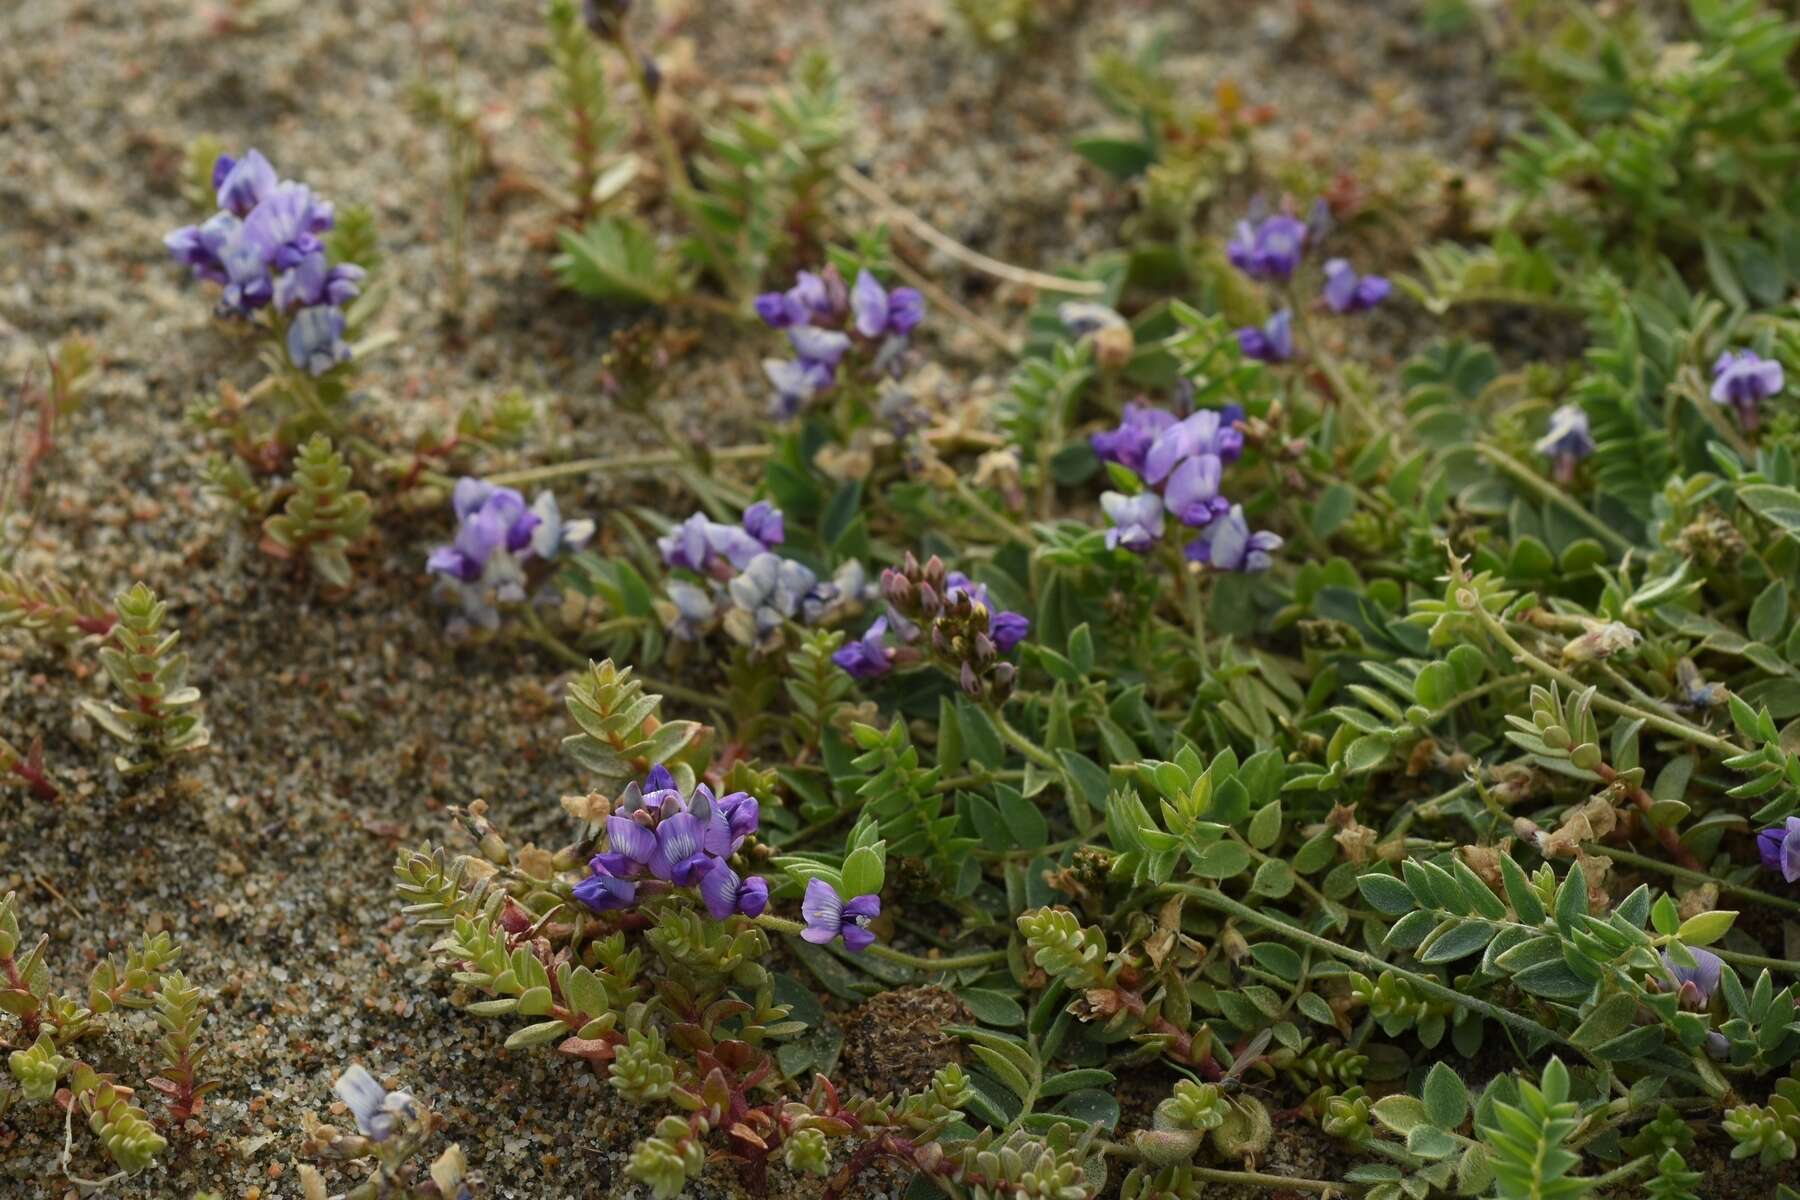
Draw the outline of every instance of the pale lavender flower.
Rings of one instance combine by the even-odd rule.
[[[1282,309],[1276,313],[1261,327],[1250,326],[1237,329],[1236,336],[1242,353],[1247,358],[1273,364],[1285,363],[1293,357],[1293,343],[1291,327],[1292,314],[1288,309]]]
[[[711,596],[700,588],[681,580],[670,580],[666,586],[667,597],[677,612],[669,630],[671,634],[682,641],[697,641],[717,615],[717,606]]]
[[[785,292],[768,292],[757,296],[754,301],[755,310],[765,323],[774,328],[784,329],[834,320],[842,315],[845,299],[842,282],[835,271],[828,268],[824,275],[802,270],[796,275],[796,284]]]
[[[335,1082],[333,1090],[350,1110],[361,1133],[373,1142],[384,1142],[393,1134],[399,1121],[417,1121],[418,1112],[414,1098],[405,1091],[388,1092],[363,1066],[353,1065]]]
[[[857,896],[846,903],[833,886],[821,879],[809,879],[802,904],[802,915],[805,921],[802,938],[815,944],[824,945],[841,936],[847,949],[860,953],[876,940],[866,926],[882,911],[879,896],[872,894]]]
[[[785,360],[770,358],[763,361],[764,373],[777,392],[772,410],[778,418],[786,419],[793,416],[815,396],[831,387],[835,381],[835,368],[829,365],[805,360]]]
[[[345,319],[341,309],[327,305],[302,308],[295,315],[287,331],[286,345],[290,362],[314,376],[322,375],[351,359],[351,349],[344,339]]]
[[[1230,501],[1219,493],[1223,462],[1213,453],[1201,453],[1183,460],[1170,475],[1163,496],[1164,508],[1183,523],[1196,528],[1205,526],[1231,509]]]
[[[923,320],[924,310],[923,296],[915,289],[906,286],[888,291],[868,270],[860,271],[850,294],[850,304],[855,327],[862,336],[873,339],[891,335],[901,337],[908,335]]]
[[[333,205],[317,199],[307,185],[285,180],[262,199],[244,220],[244,233],[257,247],[265,262],[275,269],[284,270],[297,266],[306,256],[322,249],[318,236],[331,228],[334,222]]]
[[[452,544],[434,549],[427,560],[427,569],[462,583],[481,581],[496,553],[522,551],[531,545],[534,531],[542,524],[542,517],[526,508],[522,495],[512,488],[497,487],[477,478],[465,477],[456,484],[452,496],[453,510],[458,519],[458,529]]]
[[[1553,411],[1547,433],[1534,444],[1534,449],[1551,460],[1555,479],[1560,483],[1566,484],[1573,481],[1578,463],[1593,453],[1596,445],[1590,433],[1587,415],[1579,404],[1567,403]]]
[[[1788,817],[1784,824],[1763,828],[1757,835],[1757,846],[1761,862],[1765,869],[1780,873],[1788,883],[1800,882],[1800,817]]]
[[[1361,276],[1343,258],[1333,258],[1324,264],[1325,281],[1323,296],[1326,303],[1334,312],[1342,314],[1364,311],[1378,306],[1391,292],[1391,285],[1387,279],[1378,275]]]
[[[1232,264],[1253,278],[1285,280],[1293,274],[1303,255],[1309,232],[1305,224],[1291,215],[1277,214],[1265,218],[1253,225],[1250,220],[1240,221],[1227,247],[1227,257]]]
[[[595,522],[591,519],[563,520],[553,493],[546,491],[540,493],[533,501],[530,513],[537,523],[530,533],[529,551],[533,556],[546,561],[553,560],[565,551],[580,551],[591,540],[596,530]]]
[[[1161,483],[1182,460],[1198,454],[1214,454],[1225,460],[1227,444],[1241,449],[1241,436],[1234,430],[1225,430],[1222,410],[1200,409],[1162,431],[1156,438],[1145,455],[1142,477],[1151,484]]]
[[[1272,565],[1270,554],[1284,543],[1282,538],[1268,531],[1251,532],[1241,505],[1232,505],[1226,515],[1214,521],[1209,530],[1188,544],[1185,554],[1189,560],[1207,564],[1216,570],[1251,573],[1266,570]]]
[[[788,330],[788,338],[801,361],[814,364],[834,370],[852,345],[851,339],[845,333],[809,326],[798,326]]]
[[[274,293],[276,307],[283,312],[290,312],[297,308],[324,304],[341,307],[358,296],[366,272],[352,263],[328,267],[324,251],[315,251],[305,257],[291,269],[276,279]]]
[[[1782,391],[1785,383],[1783,367],[1778,361],[1761,357],[1750,349],[1736,352],[1725,351],[1713,365],[1714,380],[1710,394],[1714,402],[1731,406],[1737,413],[1741,424],[1746,431],[1754,431],[1759,424],[1759,403]]]
[[[715,919],[722,920],[739,913],[752,917],[758,916],[766,909],[768,901],[768,881],[757,875],[743,881],[728,865],[720,863],[707,872],[700,880],[699,889],[701,896],[709,911]]]
[[[1661,956],[1664,968],[1669,972],[1682,999],[1695,1008],[1703,1008],[1708,1004],[1721,979],[1723,962],[1717,954],[1703,948],[1689,947],[1697,965],[1693,968],[1679,967],[1665,950]]]
[[[1113,525],[1106,532],[1106,544],[1109,549],[1122,547],[1134,553],[1148,553],[1161,538],[1164,527],[1164,512],[1161,497],[1151,491],[1128,496],[1120,492],[1107,491],[1100,497],[1102,509]]]
[[[658,539],[658,547],[668,565],[715,575],[726,574],[724,564],[741,571],[758,555],[765,552],[762,542],[740,527],[710,520],[702,513],[696,512],[669,534]]]
[[[192,268],[194,277],[221,284],[227,283],[229,279],[223,260],[224,249],[241,230],[241,220],[229,212],[219,212],[202,224],[181,227],[165,236],[164,243],[177,261]]]
[[[219,251],[219,263],[225,277],[220,308],[231,314],[245,316],[267,305],[274,296],[273,280],[264,256],[243,228],[239,227],[224,242]],[[290,328],[289,341],[290,355],[297,365],[304,365],[303,360],[293,354],[293,334]]]

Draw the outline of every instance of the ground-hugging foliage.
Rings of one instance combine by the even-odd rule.
[[[761,101],[707,114],[683,145],[648,30],[623,2],[551,0],[545,9],[553,206],[542,269],[613,314],[656,309],[614,335],[602,368],[613,415],[663,437],[663,449],[488,472],[492,451],[533,445],[539,408],[522,393],[469,401],[454,429],[403,437],[358,402],[389,278],[370,209],[336,209],[251,149],[197,148],[187,189],[202,212],[166,244],[254,342],[261,381],[196,402],[191,417],[217,453],[204,483],[272,556],[306,565],[325,604],[351,591],[361,546],[414,512],[450,509],[419,595],[471,657],[536,651],[567,667],[565,751],[588,785],[516,835],[470,796],[443,837],[396,856],[396,892],[457,1007],[644,1110],[624,1176],[666,1200],[726,1166],[753,1195],[795,1185],[852,1198],[881,1167],[910,1178],[908,1197],[1192,1199],[1221,1183],[1373,1198],[1699,1196],[1708,1154],[1748,1162],[1774,1193],[1800,1146],[1800,969],[1787,957],[1800,880],[1800,430],[1787,380],[1800,361],[1793,162],[1800,136],[1795,24],[1755,0],[1694,0],[1679,14],[1521,3],[1490,23],[1446,3],[1433,20],[1495,41],[1538,117],[1510,143],[1501,201],[1388,277],[1373,270],[1374,210],[1250,153],[1263,113],[1223,90],[1204,104],[1176,93],[1154,44],[1097,53],[1094,82],[1121,126],[1084,132],[1072,149],[1134,204],[1115,251],[1045,273],[987,259],[898,208],[849,162],[858,111],[829,60],[807,55]],[[55,993],[8,900],[0,910],[0,965],[16,1095],[81,1114],[121,1172],[148,1168],[169,1144],[131,1090],[68,1051],[117,1006],[156,1009],[158,1075],[178,1127],[204,1107],[203,998],[163,939],[95,970],[85,1005]],[[93,647],[115,696],[84,705],[134,779],[210,742],[163,604],[140,582],[107,612],[74,585],[0,573],[0,624],[70,653]],[[444,1123],[410,1093],[348,1066],[336,1087],[356,1132],[310,1123],[309,1152],[364,1171],[348,1196],[473,1197],[483,1186],[455,1144],[422,1159]],[[675,421],[666,368],[706,320],[763,340],[758,438],[700,445]],[[841,1065],[847,1007],[928,987],[954,1000],[954,1054],[887,1095],[851,1088]],[[838,216],[848,195],[961,264],[1034,294],[1024,331],[998,329],[903,256],[888,225]],[[565,519],[551,483],[649,472],[689,495],[679,510],[627,505]],[[1500,303],[1579,329],[1578,353],[1537,355],[1475,341],[1460,315]],[[1010,55],[1049,35],[1056,4],[956,5],[968,33]],[[1003,387],[947,388],[933,335],[972,316]],[[1344,1167],[1323,1179],[1268,1168],[1289,1129],[1331,1140]],[[455,95],[420,103],[474,161],[496,152]],[[1413,341],[1394,370],[1360,348],[1403,305]],[[6,768],[41,797],[56,793],[40,753],[0,744]],[[75,353],[49,403],[72,403]],[[323,1171],[305,1168],[308,1200],[331,1194]]]

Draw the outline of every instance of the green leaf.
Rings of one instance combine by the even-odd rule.
[[[1355,509],[1355,498],[1351,488],[1342,483],[1334,483],[1322,493],[1314,508],[1311,522],[1313,533],[1320,539],[1327,538],[1347,521]]]
[[[1226,879],[1234,877],[1248,867],[1251,857],[1248,849],[1235,841],[1220,841],[1206,848],[1196,859],[1193,866],[1194,875],[1209,879]]]
[[[636,220],[616,217],[601,217],[578,232],[563,230],[559,236],[563,252],[553,264],[566,287],[593,298],[648,304],[665,304],[679,288],[678,276],[671,260],[663,255],[650,231]]]
[[[1466,1086],[1455,1069],[1440,1061],[1433,1066],[1422,1089],[1422,1097],[1426,1113],[1432,1125],[1443,1131],[1454,1131],[1459,1127],[1468,1113],[1470,1101]]]
[[[1457,925],[1427,944],[1418,956],[1421,962],[1435,964],[1455,961],[1484,948],[1493,940],[1493,928],[1481,920],[1470,920]]]
[[[1749,484],[1737,488],[1738,498],[1754,511],[1794,536],[1800,537],[1800,492],[1793,488],[1770,484]]]
[[[1765,642],[1774,642],[1783,631],[1788,615],[1788,588],[1784,581],[1777,579],[1764,588],[1751,607],[1747,621],[1747,629],[1753,639]]]
[[[1693,916],[1682,923],[1676,933],[1676,938],[1687,946],[1705,946],[1717,941],[1731,928],[1737,914],[1733,911],[1710,911]]]
[[[879,893],[883,885],[885,873],[882,853],[867,846],[854,850],[846,859],[842,873],[844,898]]]
[[[1006,1027],[1015,1027],[1023,1024],[1025,1019],[1024,1008],[1012,997],[1002,992],[978,988],[966,988],[958,991],[957,995],[973,1015],[984,1024]]]
[[[1155,160],[1154,148],[1142,140],[1100,136],[1086,136],[1074,140],[1070,147],[1076,154],[1120,181],[1127,180],[1145,171]]]
[[[1254,849],[1265,850],[1276,842],[1282,831],[1283,810],[1281,800],[1277,798],[1259,809],[1252,818],[1247,830],[1246,839]]]
[[[1365,900],[1376,910],[1386,916],[1399,917],[1412,912],[1417,906],[1413,896],[1402,881],[1391,875],[1375,872],[1357,877],[1357,885]]]

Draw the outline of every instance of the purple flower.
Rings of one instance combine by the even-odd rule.
[[[1731,405],[1737,412],[1745,431],[1753,431],[1759,423],[1758,403],[1781,392],[1785,383],[1783,367],[1778,361],[1762,358],[1750,349],[1736,352],[1724,351],[1714,365],[1714,380],[1710,394],[1715,403]]]
[[[324,304],[342,307],[357,296],[365,273],[362,268],[352,264],[342,264],[328,268],[324,251],[316,251],[303,258],[294,268],[275,280],[274,296],[276,307],[284,312],[292,312],[295,308]]]
[[[1160,483],[1181,462],[1191,456],[1201,454],[1214,454],[1225,460],[1224,450],[1228,444],[1233,448],[1232,457],[1241,449],[1241,436],[1234,430],[1229,431],[1232,437],[1226,438],[1222,410],[1200,409],[1159,433],[1145,455],[1142,477],[1149,483]]]
[[[288,328],[286,343],[290,362],[314,376],[322,375],[350,359],[352,350],[344,340],[345,320],[342,310],[328,305],[317,305],[299,310]]]
[[[704,829],[701,820],[692,812],[680,811],[671,815],[666,812],[655,828],[656,847],[648,862],[649,868],[656,877],[680,886],[690,886],[716,864],[716,860],[707,854],[703,845]]]
[[[1757,833],[1757,845],[1762,865],[1768,870],[1780,872],[1785,880],[1791,883],[1800,881],[1800,817],[1788,817],[1784,824],[1765,828]]]
[[[743,530],[767,549],[772,549],[783,542],[785,537],[784,520],[781,510],[766,501],[758,501],[744,511],[742,521]]]
[[[631,816],[615,813],[608,816],[606,823],[608,850],[596,855],[591,861],[591,867],[621,879],[637,878],[649,869],[658,849],[658,838],[652,828]]]
[[[1008,610],[1000,610],[992,615],[990,622],[990,634],[998,651],[1003,654],[1008,653],[1029,635],[1031,624],[1030,620],[1022,614]]]
[[[1209,565],[1216,570],[1246,572],[1258,572],[1268,569],[1272,561],[1269,555],[1283,544],[1283,538],[1266,531],[1251,533],[1241,505],[1232,505],[1227,514],[1214,522],[1208,531],[1188,544],[1186,552],[1187,559]]]
[[[547,514],[554,515],[554,499],[545,504],[546,494],[538,498],[539,511],[527,510],[522,495],[514,489],[496,486],[471,476],[460,479],[452,492],[452,508],[459,522],[453,543],[433,549],[427,563],[428,570],[467,584],[482,579],[496,553],[514,554],[531,552]],[[571,522],[565,528],[557,517],[560,541],[573,545],[571,539],[591,532],[591,522]],[[516,574],[516,565],[508,568]]]
[[[399,1121],[415,1122],[420,1116],[414,1098],[405,1091],[388,1092],[361,1065],[352,1065],[334,1084],[334,1091],[353,1114],[359,1131],[372,1142],[383,1142],[393,1134]]]
[[[636,900],[636,883],[607,873],[597,857],[590,865],[591,874],[572,888],[575,899],[597,913],[630,907]]]
[[[260,152],[252,148],[240,159],[235,160],[227,155],[220,155],[214,164],[212,179],[219,207],[239,218],[247,216],[261,201],[275,190],[279,183],[275,170]]]
[[[333,227],[333,206],[315,198],[310,188],[300,183],[285,180],[261,200],[244,220],[244,234],[255,244],[267,264],[282,271],[297,266],[304,257],[323,249],[317,235]]]
[[[235,315],[245,316],[267,305],[274,296],[273,281],[264,257],[241,225],[226,240],[219,250],[219,263],[225,277],[221,303],[223,309]],[[293,336],[290,328],[289,345],[292,354]],[[295,358],[296,365],[301,365],[301,359]]]
[[[862,336],[872,339],[886,335],[907,336],[921,321],[924,314],[923,296],[915,289],[903,287],[889,291],[865,268],[858,275],[850,294],[850,304],[855,327]]]
[[[1237,329],[1236,336],[1241,350],[1245,357],[1271,364],[1288,362],[1293,356],[1293,343],[1291,329],[1291,311],[1284,309],[1277,312],[1260,328],[1253,326]]]
[[[723,920],[736,913],[753,917],[761,914],[765,910],[768,900],[768,885],[766,879],[755,875],[744,881],[728,866],[721,862],[702,877],[699,886],[702,899],[715,919]]]
[[[1387,279],[1378,275],[1359,276],[1344,258],[1333,258],[1324,264],[1325,283],[1323,294],[1326,303],[1334,312],[1342,314],[1365,311],[1379,305],[1391,292],[1391,285]]]
[[[764,374],[777,391],[773,409],[776,416],[782,418],[791,417],[817,394],[830,388],[835,381],[835,368],[829,365],[805,360],[783,360],[770,358],[763,361]]]
[[[1170,476],[1164,492],[1163,500],[1166,510],[1186,525],[1202,528],[1231,509],[1230,503],[1219,491],[1222,469],[1221,459],[1212,453],[1202,453],[1183,460]]]
[[[841,936],[847,949],[860,953],[876,940],[866,927],[881,911],[879,896],[872,894],[857,896],[846,903],[830,884],[816,877],[808,882],[802,905],[802,913],[806,926],[801,936],[814,944],[824,945]]]
[[[1240,221],[1227,247],[1227,257],[1232,264],[1253,278],[1285,280],[1293,274],[1303,254],[1308,236],[1307,225],[1288,214],[1277,214],[1265,218],[1255,225],[1249,220]]]
[[[1161,538],[1164,527],[1164,512],[1161,497],[1153,492],[1144,492],[1129,496],[1122,493],[1107,491],[1100,496],[1102,509],[1113,525],[1105,534],[1108,549],[1121,547],[1138,554],[1147,553]]]
[[[842,283],[835,271],[829,270],[823,275],[802,271],[797,274],[795,285],[787,291],[763,293],[755,298],[754,306],[759,316],[771,327],[784,329],[833,319],[841,313],[844,300]]]
[[[229,278],[223,260],[224,249],[241,230],[241,220],[229,213],[221,211],[201,225],[184,226],[165,236],[164,243],[177,261],[192,268],[195,277],[222,284],[228,283]]]
[[[889,626],[886,616],[877,618],[861,638],[847,643],[832,655],[832,661],[853,677],[859,679],[871,679],[886,674],[892,667],[891,653],[883,643]]]
[[[1157,436],[1177,422],[1175,415],[1163,409],[1127,403],[1119,426],[1115,429],[1091,435],[1090,444],[1098,458],[1104,461],[1115,462],[1139,473],[1143,471],[1146,455]]]
[[[1720,981],[1723,965],[1722,959],[1714,953],[1703,948],[1688,948],[1697,965],[1691,969],[1676,965],[1666,950],[1661,955],[1663,966],[1670,974],[1681,997],[1695,1007],[1704,1007],[1710,1000]]]
[[[721,558],[740,571],[765,551],[764,544],[741,527],[712,521],[697,511],[669,534],[658,539],[658,547],[668,565],[704,573],[719,574]]]
[[[1573,480],[1577,464],[1594,452],[1595,444],[1590,433],[1587,415],[1579,404],[1569,403],[1560,406],[1553,412],[1547,432],[1533,446],[1537,452],[1551,459],[1555,478],[1560,483],[1567,484]]]

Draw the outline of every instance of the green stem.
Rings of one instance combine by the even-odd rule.
[[[1632,851],[1601,844],[1594,844],[1588,848],[1593,852],[1632,866],[1661,873],[1682,880],[1699,884],[1711,883],[1718,887],[1720,891],[1749,899],[1761,904],[1800,913],[1800,902],[1743,885],[1729,882],[1707,873],[1689,869]]]
[[[1543,501],[1560,507],[1618,552],[1623,553],[1633,549],[1632,543],[1577,502],[1567,493],[1557,488],[1532,469],[1490,443],[1480,442],[1475,447],[1478,453],[1520,485],[1533,493]]]
[[[1200,678],[1203,683],[1211,673],[1206,631],[1206,614],[1198,579],[1198,572],[1187,563],[1181,550],[1177,549],[1173,552],[1174,567],[1180,578],[1183,604],[1191,629],[1194,647],[1200,670]]]
[[[619,474],[642,471],[657,471],[686,462],[686,458],[675,450],[663,451],[650,451],[637,454],[580,459],[558,464],[499,473],[485,477],[489,482],[499,486],[516,486],[593,473]],[[711,452],[709,456],[715,462],[759,461],[770,456],[775,448],[766,444],[724,447]]]
[[[1404,969],[1370,954],[1317,935],[1243,904],[1214,889],[1185,884],[1166,884],[1164,890],[1188,896],[1213,909],[1377,973],[1392,970],[1422,992],[1483,1016],[1539,1042],[1573,1045],[1564,1036],[1520,1013],[1489,1003],[1445,985],[1431,977]]]
[[[1317,1192],[1321,1194],[1335,1194],[1343,1191],[1343,1185],[1332,1182],[1301,1177],[1292,1177],[1253,1171],[1238,1171],[1187,1165],[1187,1173],[1196,1179],[1211,1182],[1257,1186],[1267,1189],[1288,1189]],[[1142,1161],[1142,1157],[1136,1147],[1128,1143],[1106,1140],[1102,1140],[1099,1144],[1106,1155],[1134,1162]]]
[[[1062,774],[1062,768],[1055,758],[1042,748],[1033,743],[1008,722],[1000,710],[996,709],[991,714],[995,724],[1003,739],[1030,760],[1052,771]]]
[[[1678,737],[1724,756],[1734,756],[1743,752],[1740,747],[1699,727],[1617,700],[1603,692],[1596,692],[1592,703],[1619,715],[1640,720],[1646,725]],[[1586,686],[1575,677],[1527,651],[1479,601],[1472,597],[1464,608],[1484,623],[1495,638],[1514,655],[1516,660],[1540,674],[1574,691],[1584,691]]]
[[[1748,967],[1762,968],[1800,977],[1800,962],[1736,952],[1715,946],[1710,948],[1713,953],[1728,962]]]
[[[876,942],[867,948],[867,953],[899,965],[930,972],[941,972],[996,964],[1006,961],[1007,952],[1004,948],[939,958],[931,958],[905,953]],[[769,914],[765,914],[754,919],[758,925],[783,934],[799,935],[804,927],[800,923]]]
[[[1036,535],[1027,528],[1014,521],[995,508],[964,480],[958,477],[953,484],[956,495],[985,520],[1010,538],[1031,546],[1037,543]]]

